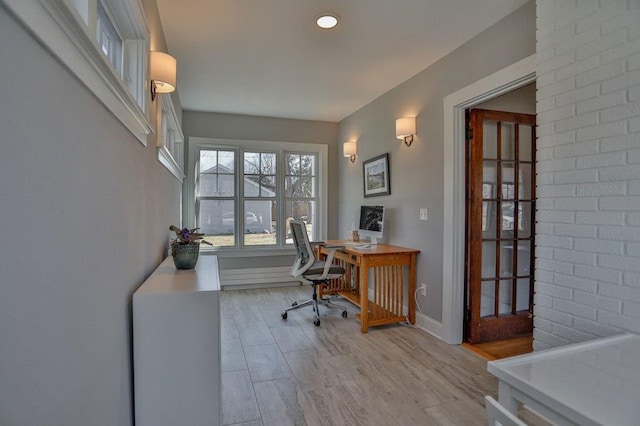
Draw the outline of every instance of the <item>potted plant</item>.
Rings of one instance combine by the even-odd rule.
[[[199,254],[200,243],[211,245],[213,245],[204,239],[203,240],[204,234],[195,232],[200,228],[187,229],[189,228],[180,229],[172,225],[168,228],[176,233],[176,238],[171,240],[171,251],[174,263],[177,269],[193,269],[196,265]]]

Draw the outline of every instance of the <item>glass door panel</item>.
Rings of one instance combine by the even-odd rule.
[[[496,241],[482,241],[482,267],[481,278],[491,278],[496,276]]]
[[[517,249],[517,276],[529,275],[531,272],[530,268],[531,262],[531,241],[527,240],[521,240],[517,242],[518,251]]]
[[[519,187],[519,200],[532,200],[532,176],[532,164],[524,163],[519,163],[518,170],[519,179],[518,183]]]
[[[513,237],[514,232],[515,214],[515,202],[501,202],[501,238],[509,238]]]
[[[499,291],[500,295],[499,300],[499,310],[498,315],[507,315],[512,313],[513,287],[512,280],[499,280]]]
[[[518,216],[517,220],[518,226],[518,238],[529,238],[532,236],[533,216],[533,203],[530,201],[519,201],[518,204]]]
[[[519,161],[532,161],[532,149],[533,145],[532,141],[533,127],[528,125],[522,124],[518,125],[519,130],[518,134],[519,144]]]
[[[498,122],[489,120],[483,121],[483,158],[496,159],[498,158],[498,147],[497,143],[498,139]]]
[[[530,309],[530,302],[529,298],[530,292],[530,278],[521,278],[517,280],[517,296],[516,311],[526,311]]]
[[[483,281],[481,286],[482,290],[481,301],[481,311],[480,316],[483,317],[491,316],[495,315],[495,285],[496,285],[494,281]]]
[[[503,122],[501,125],[501,152],[500,158],[504,160],[515,160],[515,123]]]

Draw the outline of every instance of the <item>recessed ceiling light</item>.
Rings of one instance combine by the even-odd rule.
[[[333,28],[338,25],[339,20],[338,15],[334,13],[322,13],[316,17],[316,24],[321,28],[325,29],[329,29]]]

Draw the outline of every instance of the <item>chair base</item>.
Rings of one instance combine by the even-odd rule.
[[[331,300],[318,298],[317,291],[317,286],[323,283],[313,283],[313,293],[312,298],[301,302],[294,302],[291,307],[284,310],[281,315],[282,319],[286,320],[288,316],[288,312],[294,310],[307,306],[312,305],[313,309],[315,313],[314,326],[320,326],[319,309],[319,305],[321,305],[331,309],[342,309],[342,317],[346,318],[348,315],[347,311],[345,307],[339,304],[333,303]]]

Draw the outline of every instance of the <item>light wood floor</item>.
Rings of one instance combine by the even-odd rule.
[[[478,343],[473,344],[469,343],[463,343],[464,346],[482,356],[488,360],[495,360],[530,353],[533,351],[532,345],[533,341],[532,336],[523,336],[510,339],[492,342]]]
[[[339,302],[349,308],[349,317],[343,320],[340,309],[331,311],[321,307],[321,326],[313,326],[313,310],[309,307],[290,312],[287,320],[282,320],[280,314],[292,301],[309,298],[311,289],[307,286],[270,289],[222,291],[222,401],[224,425],[468,425],[485,425],[486,419],[483,398],[488,394],[497,397],[497,380],[486,371],[486,360],[461,346],[450,346],[418,329],[401,325],[370,328],[367,334],[360,334],[360,325],[352,316],[358,310],[344,300]]]

